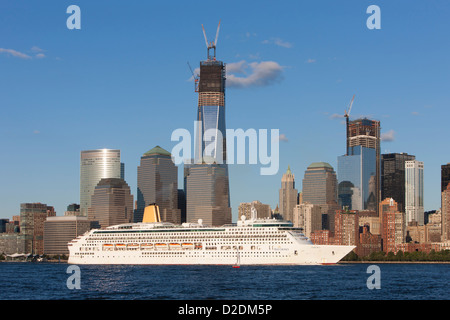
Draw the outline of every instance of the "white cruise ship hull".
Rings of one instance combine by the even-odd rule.
[[[69,253],[69,264],[89,264],[170,265],[298,265],[325,264],[336,264],[355,247],[353,246],[325,245],[315,245],[301,233],[301,229],[292,227],[292,223],[273,219],[241,221],[236,225],[217,227],[210,227],[199,224],[185,224],[179,226],[168,223],[143,223],[119,225],[97,230],[92,230],[68,243]]]
[[[93,252],[77,256],[71,254],[67,263],[74,264],[103,264],[110,265],[114,264],[121,265],[233,265],[237,264],[237,256],[236,252],[230,251],[210,251],[204,250],[198,251],[169,250],[165,251],[155,251],[151,252],[135,251],[129,251]],[[336,264],[355,247],[353,246],[339,246],[317,245],[311,245],[302,247],[277,249],[266,249],[262,248],[258,251],[239,251],[239,265],[307,265]]]

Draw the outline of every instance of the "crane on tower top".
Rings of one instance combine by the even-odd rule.
[[[344,116],[346,119],[346,135],[347,133],[346,142],[346,153],[348,156],[349,152],[349,140],[350,136],[349,127],[349,118],[351,109],[354,101],[355,96],[354,94],[347,109],[348,110],[345,110]]]
[[[216,58],[216,49],[218,38],[220,26],[221,21],[220,20],[217,28],[216,35],[216,36],[214,41],[208,43],[208,42],[205,30],[203,24],[202,25],[203,32],[207,49],[207,52],[208,60],[215,60]],[[212,57],[210,54],[210,49],[214,49],[214,54]]]
[[[350,113],[354,100],[355,96],[354,94],[353,96],[350,103],[348,108],[345,112],[344,117],[346,117],[348,120]]]

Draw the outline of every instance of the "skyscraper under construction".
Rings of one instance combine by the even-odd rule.
[[[199,94],[197,114],[197,122],[195,140],[195,150],[194,163],[185,167],[186,216],[187,222],[196,222],[201,219],[208,224],[217,225],[231,222],[231,214],[229,190],[228,167],[226,163],[225,89],[225,66],[223,62],[216,60],[216,46],[220,23],[219,24],[215,41],[208,43],[204,29],[205,40],[207,48],[207,60],[200,62],[200,74],[196,80],[196,90]],[[210,183],[200,183],[206,179]]]
[[[347,206],[352,210],[369,210],[378,212],[378,206],[380,195],[380,121],[364,118],[351,121],[347,121],[347,149],[345,155],[338,157],[338,192],[339,204],[342,206]]]

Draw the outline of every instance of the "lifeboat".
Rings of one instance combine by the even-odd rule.
[[[139,244],[135,243],[131,243],[127,245],[127,248],[130,249],[135,249],[139,248]]]
[[[168,249],[168,244],[164,243],[156,243],[154,246],[155,249],[157,250],[161,250]]]
[[[190,243],[182,243],[181,245],[183,249],[192,249],[194,248],[194,244]]]
[[[121,243],[120,244],[116,244],[115,247],[117,250],[122,250],[126,249],[126,245]]]
[[[103,250],[107,251],[108,250],[113,250],[113,245],[111,244],[103,244]]]
[[[149,250],[153,249],[153,244],[151,243],[143,243],[143,245],[142,243],[140,247],[141,249],[142,250]]]
[[[178,243],[170,243],[169,246],[170,249],[175,250],[179,250],[181,249],[181,245]]]

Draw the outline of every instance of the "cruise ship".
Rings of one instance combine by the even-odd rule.
[[[356,247],[352,246],[330,245],[315,245],[303,235],[302,229],[294,227],[291,222],[272,218],[268,219],[257,219],[256,210],[252,207],[252,217],[246,220],[244,215],[236,224],[226,225],[215,227],[204,225],[200,219],[197,223],[184,223],[180,225],[160,221],[158,208],[151,210],[156,218],[148,219],[147,206],[144,216],[143,222],[123,224],[108,227],[104,229],[94,229],[89,231],[68,243],[69,253],[68,264],[118,264],[141,265],[263,265],[302,265],[335,264]]]

